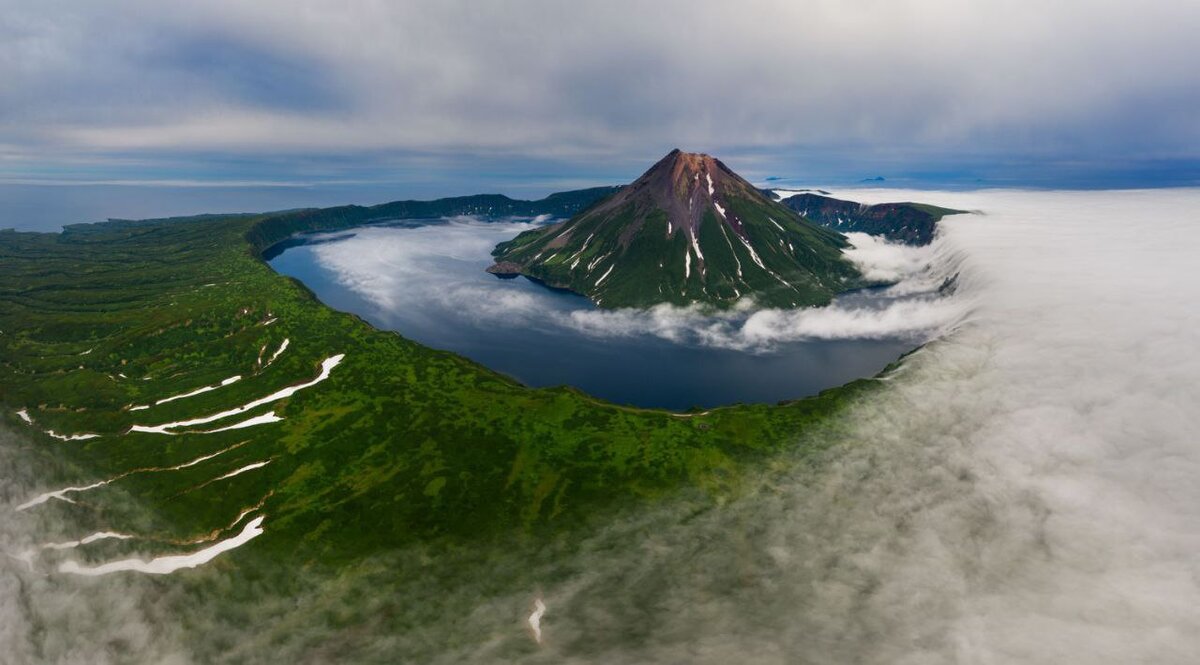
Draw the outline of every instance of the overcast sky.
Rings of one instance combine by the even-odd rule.
[[[223,182],[398,181],[437,174],[472,174],[481,182],[518,173],[566,184],[627,179],[672,147],[713,152],[752,177],[832,179],[874,175],[1010,182],[1061,177],[1101,183],[1122,172],[1146,182],[1195,182],[1200,155],[1199,1],[870,0],[514,2],[209,1],[188,3],[0,0],[0,180],[155,180]]]

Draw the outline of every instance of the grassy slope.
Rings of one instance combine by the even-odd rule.
[[[493,253],[498,261],[511,261],[523,266],[522,272],[551,285],[586,295],[604,308],[647,307],[664,302],[682,306],[698,302],[721,308],[734,306],[739,296],[753,295],[759,305],[784,308],[827,305],[837,293],[862,285],[856,270],[841,257],[840,249],[846,244],[842,235],[804,220],[789,209],[775,203],[727,195],[726,202],[732,214],[742,221],[764,268],[757,265],[749,249],[740,242],[734,230],[711,209],[706,211],[698,232],[705,259],[704,275],[693,252],[690,269],[685,268],[685,256],[689,251],[689,241],[680,229],[668,237],[666,212],[658,211],[648,214],[639,226],[634,224],[639,214],[632,204],[604,218],[580,216],[566,248],[547,250],[546,245],[563,231],[559,226],[531,230],[497,246]],[[622,242],[617,233],[630,226],[637,229],[629,242]],[[617,268],[601,281],[607,267],[615,263]],[[595,269],[585,269],[596,261]]]
[[[234,449],[182,471],[133,474],[105,488],[76,496],[77,506],[54,502],[43,509],[68,512],[98,525],[160,538],[188,538],[226,528],[240,511],[265,500],[266,534],[223,561],[246,553],[333,561],[431,539],[465,542],[495,534],[551,532],[614,500],[638,500],[689,485],[724,493],[735,488],[745,463],[794,444],[800,432],[831,424],[830,413],[874,384],[866,381],[782,406],[736,406],[690,417],[607,405],[571,389],[529,389],[454,354],[435,351],[320,305],[302,285],[275,273],[257,257],[261,248],[293,231],[338,225],[295,213],[272,219],[246,216],[210,217],[181,222],[117,223],[68,229],[64,235],[0,232],[0,402],[10,426],[30,432],[38,446],[73,464],[73,471],[49,484],[89,481],[144,467],[173,465],[238,444]],[[122,434],[132,423],[156,424],[225,410],[315,375],[320,360],[340,352],[347,356],[328,381],[245,416],[276,410],[284,422],[215,434]],[[213,384],[235,373],[245,378],[218,390],[133,413],[122,408]],[[101,438],[64,443],[36,433],[43,427],[66,433],[98,432]],[[269,369],[255,369],[260,347],[271,353],[287,337],[291,347]],[[242,465],[270,459],[266,467],[221,481],[203,484]],[[88,547],[147,549],[167,543],[142,542]],[[27,406],[38,426],[24,425],[13,412]],[[279,319],[271,326],[260,325],[269,315]]]

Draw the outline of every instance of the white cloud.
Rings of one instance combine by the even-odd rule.
[[[845,253],[846,257],[856,264],[866,279],[881,282],[894,282],[918,273],[934,259],[934,249],[932,245],[924,247],[912,247],[888,241],[882,237],[854,232],[846,235],[852,246]]]
[[[428,312],[481,326],[522,326],[571,330],[595,337],[653,336],[678,343],[758,352],[769,350],[782,343],[807,340],[908,338],[923,341],[950,329],[970,313],[968,299],[942,297],[933,292],[953,273],[957,259],[940,244],[928,247],[911,247],[876,240],[858,233],[854,238],[857,247],[847,254],[874,278],[900,282],[876,299],[850,299],[832,306],[797,310],[755,310],[748,300],[732,311],[715,314],[694,306],[659,305],[649,309],[596,310],[581,300],[575,307],[566,307],[548,293],[511,288],[512,283],[498,282],[482,273],[492,246],[532,226],[526,223],[485,223],[463,219],[451,224],[404,230],[380,228],[361,230],[355,238],[313,247],[319,263],[334,273],[341,284],[372,301],[385,321],[391,314]]]
[[[313,250],[318,263],[334,273],[339,282],[377,306],[381,312],[430,308],[473,318],[499,319],[537,311],[537,300],[527,294],[486,288],[490,283],[482,271],[495,244],[535,227],[529,222],[491,223],[462,218],[449,224],[410,229],[367,228],[358,230],[354,238],[315,246]]]
[[[647,310],[574,310],[561,319],[563,323],[585,334],[604,337],[652,335],[674,342],[749,351],[764,351],[782,343],[807,340],[914,338],[922,341],[951,329],[970,312],[963,300],[928,297],[889,302],[881,307],[835,305],[809,309],[740,311],[724,315],[706,314],[699,309],[660,305]]]
[[[721,509],[699,511],[685,503],[645,512],[598,535],[566,567],[581,572],[542,593],[556,613],[546,632],[550,660],[622,662],[775,663],[799,656],[817,663],[1191,663],[1200,648],[1200,445],[1200,317],[1194,251],[1200,244],[1200,227],[1194,223],[1200,190],[1111,192],[987,192],[924,194],[926,201],[987,211],[987,215],[950,217],[948,239],[966,253],[964,289],[978,296],[976,316],[953,336],[916,354],[882,391],[854,407],[834,434],[798,432],[796,436],[831,436],[841,444],[816,466],[809,458]],[[612,639],[577,660],[572,635],[643,635],[639,642]]]
[[[1126,151],[1145,156],[1196,155],[1186,137],[1196,138],[1197,72],[1189,64],[1200,12],[1194,4],[1154,0],[1136,4],[1071,0],[1020,12],[1003,0],[963,3],[929,0],[883,3],[773,2],[553,3],[526,1],[493,6],[465,3],[222,2],[175,4],[131,0],[103,5],[73,2],[8,7],[0,36],[0,108],[7,126],[0,139],[29,155],[35,146],[71,151],[212,149],[258,151],[497,150],[542,155],[654,157],[675,144],[711,149],[788,145],[855,147],[860,154],[918,150],[956,150],[970,140],[974,152]]]

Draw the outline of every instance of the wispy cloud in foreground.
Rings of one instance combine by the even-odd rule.
[[[564,662],[691,662],[938,663],[989,662],[1190,663],[1200,648],[1200,595],[1195,556],[1200,542],[1200,448],[1193,433],[1200,430],[1200,312],[1186,304],[1200,298],[1192,254],[1200,239],[1194,217],[1200,191],[936,195],[938,203],[987,209],[989,215],[951,218],[949,239],[967,253],[968,288],[981,298],[976,318],[952,337],[920,351],[880,392],[848,413],[842,443],[822,464],[766,479],[761,490],[720,509],[699,513],[685,504],[641,515],[596,537],[570,565],[578,574],[542,593],[548,608],[542,627],[554,659]]]

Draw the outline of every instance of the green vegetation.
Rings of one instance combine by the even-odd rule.
[[[711,156],[673,151],[631,184],[565,222],[526,232],[494,249],[497,264],[488,270],[500,274],[524,274],[550,285],[586,295],[602,308],[646,307],[662,303],[685,305],[698,303],[719,308],[728,308],[751,296],[759,306],[787,308],[828,304],[837,293],[864,285],[858,270],[841,255],[846,242],[839,233],[818,226],[768,198]]]
[[[937,224],[944,216],[966,212],[925,204],[907,202],[866,205],[806,192],[783,199],[780,203],[815,223],[840,232],[859,232],[886,237],[893,241],[913,245],[925,245],[932,242]]]
[[[443,198],[431,201],[398,201],[367,207],[352,205],[318,209],[305,209],[271,216],[254,225],[246,237],[257,250],[264,250],[294,234],[302,232],[329,231],[401,219],[428,219],[460,215],[471,215],[485,217],[528,216],[548,215],[555,217],[569,216],[618,191],[621,187],[595,187],[586,189],[556,193],[536,201],[515,200],[503,195],[479,195]]]
[[[569,388],[531,389],[453,354],[432,350],[322,305],[300,284],[273,272],[259,257],[269,245],[297,231],[338,228],[363,222],[358,208],[265,215],[216,216],[72,226],[60,234],[0,232],[0,397],[6,421],[61,463],[59,477],[44,479],[50,489],[121,476],[109,485],[38,506],[99,527],[135,533],[135,540],[89,546],[78,557],[121,551],[179,550],[178,541],[236,533],[235,519],[248,508],[266,516],[265,535],[220,560],[231,561],[250,551],[276,560],[339,562],[417,543],[458,542],[560,531],[603,507],[659,497],[685,486],[716,494],[736,492],[743,470],[781,450],[793,449],[804,433],[834,424],[829,415],[876,384],[868,380],[788,404],[736,406],[687,415],[609,405]],[[128,431],[132,425],[158,425],[222,412],[317,376],[322,359],[345,353],[326,381],[241,414],[165,434]],[[272,411],[283,421],[212,433],[193,432],[224,427]],[[216,384],[237,374],[241,380],[207,392],[157,405],[154,401]],[[61,435],[98,434],[95,438],[63,441],[42,433],[47,429]],[[157,471],[216,453],[214,457],[174,471]],[[270,463],[225,479],[219,477],[263,460]],[[274,362],[267,362],[286,338],[290,345]],[[730,201],[731,208],[747,218],[753,213]]]

